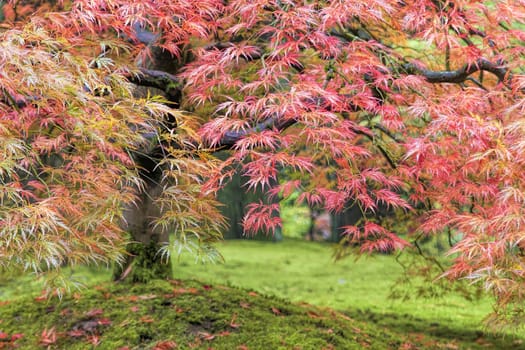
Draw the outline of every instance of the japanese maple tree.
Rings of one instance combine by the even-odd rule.
[[[300,193],[298,201],[336,212],[355,205],[365,214],[373,214],[381,205],[417,214],[420,226],[404,238],[369,219],[345,228],[342,248],[358,242],[361,252],[403,249],[425,236],[450,235],[450,264],[442,275],[453,280],[466,278],[480,283],[497,298],[499,317],[523,317],[525,278],[524,242],[525,208],[525,75],[525,3],[521,0],[473,1],[466,0],[342,1],[257,1],[80,0],[59,2],[13,1],[4,7],[1,63],[0,185],[1,265],[39,272],[58,271],[63,264],[122,261],[125,244],[132,240],[169,253],[168,234],[173,234],[172,248],[210,255],[222,223],[212,196],[239,168],[248,179],[247,190],[264,189],[270,198]],[[280,225],[274,200],[251,205],[244,221],[246,232],[264,229],[270,232]],[[213,151],[228,149],[231,155],[225,162],[213,158]],[[282,169],[293,175],[275,185]],[[39,5],[32,14],[27,4]],[[138,95],[139,87],[150,89]]]

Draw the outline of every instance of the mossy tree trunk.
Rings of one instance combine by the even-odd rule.
[[[161,195],[162,187],[160,183],[162,175],[155,154],[159,149],[160,145],[151,150],[143,150],[143,154],[139,153],[134,155],[135,160],[141,169],[141,178],[145,181],[145,185],[140,195],[140,199],[134,206],[126,207],[124,229],[131,235],[131,241],[127,248],[127,253],[124,263],[115,267],[114,280],[144,283],[154,279],[164,279],[172,277],[172,265],[170,259],[165,259],[159,252],[162,246],[169,243],[169,231],[154,226],[154,220],[162,215],[160,208],[155,204],[155,200]],[[139,55],[136,63],[138,67],[162,71],[175,74],[185,61],[192,58],[177,58],[167,51],[155,45],[156,36],[139,25],[134,25],[137,37],[152,51],[147,55]],[[151,95],[161,95],[172,103],[172,107],[179,107],[181,95],[179,87],[170,88],[164,91],[148,86],[136,86],[134,93],[135,97],[143,97]],[[168,115],[166,122],[167,127],[175,127],[173,117]]]
[[[169,232],[164,231],[160,228],[153,225],[154,219],[160,216],[160,209],[153,201],[161,194],[162,188],[159,184],[148,183],[145,189],[140,196],[140,200],[133,206],[126,208],[124,228],[131,234],[131,242],[128,246],[125,261],[122,265],[117,265],[114,272],[114,279],[120,281],[125,281],[141,283],[145,283],[153,279],[166,279],[172,277],[172,267],[170,259],[163,258],[159,251],[162,245],[168,244],[169,240]]]

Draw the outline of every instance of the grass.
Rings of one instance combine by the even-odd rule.
[[[14,300],[39,295],[43,287],[43,283],[41,279],[35,277],[35,275],[29,273],[21,276],[8,276],[10,275],[0,276],[0,301]],[[111,272],[109,269],[80,266],[75,268],[65,268],[66,276],[80,285],[85,286],[95,285],[107,281],[111,278]]]
[[[490,300],[486,299],[471,302],[455,294],[433,299],[393,300],[389,298],[391,288],[403,270],[392,255],[377,255],[370,257],[363,257],[359,260],[347,259],[335,263],[331,257],[332,248],[330,244],[314,243],[296,240],[286,240],[280,243],[243,241],[225,241],[218,247],[225,258],[225,264],[207,265],[194,264],[190,258],[180,260],[175,266],[174,274],[176,278],[194,278],[206,281],[249,288],[288,299],[295,302],[305,301],[316,305],[329,307],[341,310],[353,310],[358,309],[372,314],[402,318],[406,321],[407,317],[422,323],[437,325],[453,325],[457,328],[481,331],[482,320],[491,310]]]
[[[241,241],[227,241],[220,245],[219,249],[225,258],[225,263],[216,265],[202,265],[193,263],[190,259],[182,259],[176,264],[174,273],[177,278],[192,278],[210,282],[250,288],[297,302],[305,301],[320,306],[330,307],[341,311],[352,318],[380,326],[401,334],[423,334],[461,344],[459,348],[470,349],[482,345],[487,349],[525,349],[523,332],[518,335],[504,332],[494,335],[483,327],[483,320],[491,311],[491,300],[487,298],[469,301],[456,293],[451,293],[439,298],[413,298],[409,300],[394,300],[389,297],[392,286],[401,275],[402,268],[391,255],[378,255],[334,262],[331,256],[333,246],[326,243],[314,243],[297,240],[286,240],[280,243]]]

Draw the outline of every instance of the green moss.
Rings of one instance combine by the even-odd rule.
[[[59,301],[33,302],[29,293],[35,286],[29,285],[30,277],[19,278],[12,285],[23,285],[25,289],[3,286],[4,300],[18,294],[16,301],[0,307],[0,331],[12,335],[23,332],[24,337],[14,342],[24,349],[37,349],[42,330],[54,327],[59,337],[50,349],[89,349],[88,336],[98,336],[100,341],[97,349],[118,349],[127,345],[132,349],[152,349],[159,341],[175,341],[182,350],[194,344],[196,349],[235,349],[244,344],[250,349],[359,349],[363,348],[380,349],[416,348],[421,349],[524,349],[523,338],[507,336],[490,336],[478,324],[489,309],[488,301],[469,302],[454,295],[438,299],[392,301],[387,298],[392,283],[399,276],[400,268],[391,256],[382,255],[356,262],[348,259],[334,264],[330,258],[330,245],[296,241],[286,241],[282,243],[228,241],[218,246],[226,259],[226,265],[195,265],[190,258],[182,258],[174,270],[178,278],[188,279],[197,277],[209,282],[151,280],[146,284],[110,284],[84,291],[76,298],[72,296]],[[74,339],[69,334],[91,321],[98,326]],[[344,314],[304,304],[293,304],[291,299],[298,303],[302,300],[343,310]],[[79,270],[73,274],[84,273],[90,278],[109,277],[107,270],[99,275],[93,270]],[[224,284],[235,284],[251,290],[219,286]],[[283,298],[267,297],[262,294],[277,294]]]
[[[123,265],[115,267],[114,278],[116,280],[123,279],[127,282],[136,283],[145,283],[155,279],[166,279],[172,276],[172,270],[171,263],[164,261],[159,253],[159,246],[152,243],[148,245],[144,245],[139,243],[132,243],[128,245],[127,250],[129,257]]]
[[[47,329],[49,342],[45,344],[50,349],[90,349],[90,342],[98,342],[97,349],[116,349],[127,346],[131,349],[149,349],[159,342],[173,341],[182,349],[192,347],[199,349],[235,349],[243,345],[251,349],[361,349],[366,346],[375,349],[397,348],[405,343],[423,347],[425,342],[437,347],[443,345],[437,340],[423,336],[415,340],[350,318],[329,309],[321,309],[307,304],[297,305],[282,299],[266,297],[250,291],[220,286],[210,286],[191,281],[166,281],[154,280],[147,284],[136,285],[122,284],[110,284],[90,290],[77,297],[39,302],[30,300],[4,305],[0,309],[2,331],[8,334],[23,333],[23,337],[15,342],[19,349],[33,349],[43,346],[42,332]]]
[[[293,304],[286,300],[262,295],[252,291],[222,286],[211,286],[193,281],[173,281],[153,280],[146,284],[108,284],[62,300],[54,299],[39,302],[29,299],[0,306],[1,330],[10,335],[23,332],[23,337],[15,342],[19,349],[35,349],[39,347],[53,349],[87,349],[93,347],[91,343],[97,343],[97,349],[117,349],[126,346],[130,349],[151,349],[160,342],[175,342],[180,349],[236,349],[242,346],[252,349],[394,349],[402,347],[413,349],[457,348],[462,345],[446,337],[442,338],[413,333],[405,333],[389,330],[380,325],[359,321],[332,310],[319,308],[308,304]],[[519,344],[510,339],[497,343],[472,343],[472,349],[487,348],[487,344],[503,348],[519,348]],[[43,342],[43,330],[47,331],[48,343]]]

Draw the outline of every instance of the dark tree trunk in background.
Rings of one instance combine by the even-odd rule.
[[[331,214],[332,224],[332,236],[330,240],[334,242],[338,242],[342,239],[344,230],[342,227],[351,225],[355,225],[359,224],[361,219],[363,218],[363,214],[357,205],[352,205],[341,213]],[[393,214],[393,212],[387,207],[383,205],[379,205],[374,214],[367,214],[367,218],[375,217],[374,218],[379,221],[383,218]]]
[[[344,229],[341,227],[352,225],[356,225],[363,216],[359,207],[354,205],[340,213],[336,213],[331,215],[332,230],[331,231],[332,233],[330,241],[335,242],[339,242],[343,236]]]
[[[248,239],[274,241],[282,241],[282,229],[277,229],[274,235],[268,234],[264,232],[259,232],[255,235],[245,235],[242,225],[243,217],[247,210],[247,206],[251,203],[261,201],[266,202],[267,200],[261,191],[247,193],[244,185],[246,180],[237,172],[230,181],[218,194],[218,199],[223,205],[220,209],[223,215],[227,220],[229,227],[224,231],[224,239]],[[228,158],[228,152],[221,152],[215,155],[222,159]],[[276,198],[273,203],[279,202]]]
[[[318,215],[318,211],[310,207],[309,208],[309,213],[310,223],[308,233],[308,240],[313,241],[315,240],[315,221]]]

